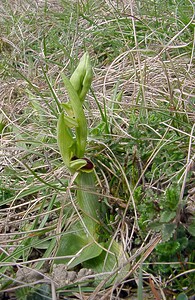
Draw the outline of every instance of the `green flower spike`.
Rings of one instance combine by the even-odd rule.
[[[57,131],[57,136],[58,144],[63,161],[68,168],[72,172],[79,170],[85,171],[85,167],[87,164],[86,159],[83,159],[85,151],[87,140],[87,124],[82,105],[87,92],[90,87],[92,79],[92,69],[88,53],[85,53],[81,59],[77,67],[72,75],[70,80],[63,74],[61,74],[66,90],[67,90],[70,101],[61,105],[63,110],[60,115],[58,122]],[[90,172],[90,170],[86,168],[86,172]],[[73,160],[73,156],[74,157],[78,158]]]
[[[89,55],[87,51],[82,57],[80,60],[79,64],[72,75],[70,79],[70,81],[72,85],[77,93],[79,97],[81,102],[83,103],[84,100],[87,93],[88,92],[91,85],[93,75]]]

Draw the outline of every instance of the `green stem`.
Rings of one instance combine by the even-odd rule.
[[[78,186],[77,195],[77,200],[78,206],[81,210],[83,214],[83,219],[88,229],[93,236],[97,231],[97,228],[99,223],[100,213],[100,207],[101,205],[99,201],[98,202],[98,197],[95,193],[96,187],[95,188],[94,172],[86,173],[81,171],[76,180]]]

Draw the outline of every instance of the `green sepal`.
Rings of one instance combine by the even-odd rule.
[[[62,111],[61,113],[58,120],[57,127],[57,141],[61,156],[65,165],[69,168],[71,158],[74,156],[75,148],[75,142],[71,131],[67,126],[64,118],[64,114]]]
[[[68,116],[73,117],[74,115],[74,114],[71,103],[70,102],[70,101],[66,103],[61,103],[61,107],[65,110],[68,115]]]
[[[78,125],[75,130],[76,136],[76,151],[75,155],[79,158],[83,157],[85,152],[86,145],[87,139],[87,124],[86,120],[82,106],[82,104],[77,93],[71,83],[69,79],[62,73],[61,75],[66,89],[68,93],[68,95],[70,99],[70,103],[72,107],[75,119],[78,124]]]
[[[64,121],[66,125],[70,128],[78,127],[78,124],[76,120],[71,117],[67,116],[64,115]]]
[[[82,159],[75,159],[77,160],[72,160],[70,163],[70,168],[74,170],[74,171],[78,171],[79,170],[83,167],[86,166],[87,163],[86,160]]]
[[[93,75],[92,70],[90,59],[88,52],[86,52],[81,58],[77,67],[73,73],[70,79],[70,81],[72,85],[77,93],[82,104],[88,91],[91,85]]]
[[[86,173],[90,173],[94,171],[94,169],[87,169],[85,168],[86,164],[81,170],[80,168],[80,171]]]

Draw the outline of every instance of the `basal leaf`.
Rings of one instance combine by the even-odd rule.
[[[174,211],[163,211],[160,218],[160,222],[165,223],[163,222],[167,223],[174,219],[175,215],[176,217],[176,212]]]
[[[171,223],[169,224],[163,224],[162,227],[162,239],[164,242],[169,240],[173,235],[175,231],[176,227],[176,224],[175,223]]]
[[[102,248],[95,243],[91,239],[87,238],[85,233],[84,231],[79,234],[75,233],[68,233],[61,237],[58,250],[56,256],[74,256],[71,258],[63,258],[55,261],[55,263],[60,264],[58,263],[67,264],[68,269],[70,269],[79,264],[96,257],[101,254],[102,250]]]
[[[96,283],[97,285],[100,281],[105,280],[105,286],[108,286],[113,283],[122,279],[126,276],[129,271],[130,266],[127,263],[127,259],[128,259],[127,255],[124,251],[122,246],[123,245],[119,243],[110,239],[109,241],[104,244],[104,247],[110,251],[107,251],[103,250],[101,254],[97,257],[87,261],[83,264],[84,266],[85,267],[94,270],[97,274],[96,279]],[[98,273],[102,275],[98,276]]]

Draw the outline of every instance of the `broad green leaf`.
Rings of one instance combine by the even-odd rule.
[[[149,228],[150,228],[156,231],[160,231],[162,227],[162,223],[161,223],[158,221],[154,221],[150,223],[149,224]]]
[[[162,227],[162,240],[163,242],[167,241],[172,237],[174,233],[176,228],[176,224],[175,223],[171,223],[169,224],[163,224]]]
[[[174,211],[163,211],[160,218],[160,222],[164,223],[165,221],[165,223],[169,222],[175,218],[176,214],[176,212]]]
[[[73,258],[65,258],[57,260],[55,260],[56,265],[57,264],[61,264],[59,263],[67,264],[69,270],[75,266],[88,260],[96,257],[100,255],[102,251],[102,248],[95,243],[90,239],[87,238],[85,233],[84,231],[79,234],[73,233],[68,233],[61,237],[58,250],[56,256],[68,256],[70,255],[75,257]]]

